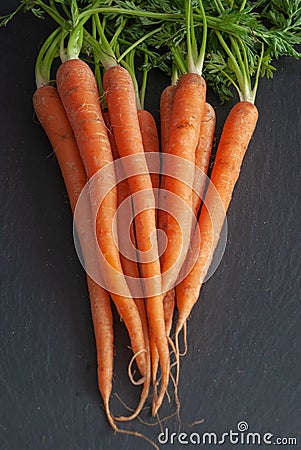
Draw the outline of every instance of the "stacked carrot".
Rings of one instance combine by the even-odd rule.
[[[250,33],[247,25],[242,25],[244,10],[250,15],[252,11],[245,1],[240,5],[229,33],[229,20],[225,26],[221,16],[232,8],[222,1],[215,2],[216,16],[208,15],[201,2],[195,8],[190,0],[184,0],[183,12],[157,13],[150,4],[149,9],[112,6],[100,8],[98,0],[80,10],[75,0],[70,10],[59,2],[44,3],[36,0],[37,5],[52,16],[59,26],[44,42],[36,62],[36,91],[33,98],[35,112],[56,154],[65,183],[79,238],[86,271],[97,350],[98,383],[108,420],[114,430],[146,438],[142,434],[118,428],[117,423],[134,419],[142,411],[152,388],[152,414],[157,415],[172,379],[176,397],[179,378],[179,333],[184,330],[184,342],[186,347],[186,322],[197,301],[216,249],[242,163],[258,119],[258,111],[254,104],[259,76],[272,70],[270,64],[275,43],[261,23]],[[133,383],[143,385],[136,409],[128,416],[113,417],[109,404],[112,390],[114,333],[111,300],[128,331],[133,357],[129,364],[129,375]],[[172,82],[160,95],[160,134],[150,112],[144,109],[144,101],[148,58],[156,53],[145,45],[146,39],[155,36],[163,42],[172,58]],[[223,85],[217,79],[217,87],[223,95],[228,95],[228,82],[232,82],[239,94],[239,100],[231,110],[224,124],[209,180],[208,175],[216,124],[215,110],[207,101],[207,79],[211,84],[217,72],[223,76]],[[143,17],[149,16],[167,23],[166,27],[160,25],[141,35],[135,44],[129,42],[126,32],[127,18],[115,31],[108,27],[109,40],[105,33],[106,20],[101,21],[99,13]],[[138,48],[144,59],[141,91],[135,75],[135,53]],[[174,39],[166,40],[166,32],[177,37],[176,24],[181,19],[184,39],[176,45]],[[254,35],[256,40],[257,57],[249,60],[246,47]],[[210,28],[212,49],[208,49],[207,76],[202,76],[207,46],[208,24]],[[50,81],[53,62],[58,55],[61,61],[57,71],[55,87]],[[130,369],[135,363],[141,378],[135,381]],[[94,69],[80,55],[91,56],[92,48]],[[172,373],[172,356],[176,363],[176,378]],[[265,18],[269,20],[267,5],[263,1]],[[197,34],[195,20],[202,30],[201,37]],[[172,335],[175,311],[177,316],[173,337]],[[113,227],[117,218],[117,238]],[[83,28],[91,20],[91,29]],[[293,55],[295,50],[286,43]]]

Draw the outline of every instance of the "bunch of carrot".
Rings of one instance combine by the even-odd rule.
[[[248,27],[240,23],[246,2],[242,3],[233,27],[246,34],[224,33],[221,15],[228,12],[222,1],[215,2],[217,16],[208,15],[200,0],[195,8],[190,0],[184,0],[182,13],[155,13],[152,8],[127,10],[119,6],[99,6],[97,1],[82,10],[72,0],[70,11],[65,4],[46,3],[36,0],[37,5],[52,16],[59,26],[43,44],[36,62],[36,91],[33,98],[35,112],[55,152],[65,183],[75,221],[86,270],[97,351],[98,383],[107,417],[114,430],[145,437],[141,434],[119,428],[116,423],[133,419],[141,412],[153,386],[152,414],[157,415],[172,379],[176,395],[179,378],[179,334],[183,329],[185,347],[187,320],[198,298],[216,249],[245,153],[256,127],[258,112],[254,103],[259,77],[268,72],[272,51],[266,49],[267,32],[259,42],[259,26],[256,44],[260,50],[255,63],[249,60],[245,45]],[[111,301],[113,302],[128,331],[133,357],[129,365],[129,375],[133,383],[143,385],[137,407],[129,416],[113,417],[109,404],[112,391],[114,334]],[[145,91],[148,57],[154,54],[145,46],[146,38],[160,40],[160,34],[172,58],[172,83],[161,92],[160,111],[160,134],[153,116],[143,106]],[[206,82],[202,72],[207,51],[208,81],[219,71],[226,81],[224,87],[230,82],[237,88],[240,99],[231,110],[225,122],[216,152],[209,180],[207,176],[211,159],[216,121],[214,108],[206,101]],[[167,21],[168,27],[158,25],[137,39],[136,45],[122,38],[128,19],[123,20],[115,32],[107,25],[108,19],[100,20],[99,12],[142,17],[148,16]],[[143,89],[139,92],[135,71],[135,52],[137,48],[144,56]],[[175,40],[164,41],[166,31],[177,36],[178,31],[175,25],[180,20],[184,38],[175,45]],[[59,55],[60,59],[55,82],[51,82],[52,64]],[[141,377],[135,381],[130,369],[135,362]],[[81,56],[86,54],[91,60],[91,49],[95,72]],[[171,353],[175,357],[176,377],[172,375]],[[208,26],[210,26],[212,49],[208,49]],[[196,20],[202,30],[201,37],[196,31]],[[177,317],[173,337],[173,316]],[[64,20],[58,7],[68,16]],[[113,229],[117,216],[117,234]],[[106,28],[110,37],[110,42],[105,33]]]

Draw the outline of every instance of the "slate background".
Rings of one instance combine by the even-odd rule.
[[[34,61],[41,43],[54,25],[47,20],[40,21],[27,14],[20,14],[5,28],[0,29],[1,121],[0,126],[1,164],[1,245],[0,250],[1,290],[0,437],[0,450],[63,450],[138,449],[151,447],[138,439],[128,436],[114,435],[106,421],[97,389],[94,340],[84,272],[76,256],[72,238],[72,219],[64,187],[54,155],[41,128],[34,118],[31,98],[34,91]],[[188,325],[189,353],[183,360],[179,391],[182,408],[183,431],[189,433],[237,431],[237,422],[247,421],[251,432],[273,433],[275,437],[297,437],[300,447],[300,347],[300,236],[301,102],[300,98],[301,66],[295,60],[283,58],[278,61],[274,80],[262,81],[257,96],[260,119],[244,162],[242,171],[228,215],[228,239],[225,253],[217,272],[203,287],[200,301],[194,310]],[[128,384],[125,368],[129,360],[128,341],[123,326],[116,317],[116,362],[114,388],[128,404],[135,406],[139,391]],[[156,72],[152,77],[154,87],[147,107],[158,117],[159,93],[169,81]],[[217,135],[231,104],[221,105],[210,91],[209,99],[216,107],[218,119]],[[136,423],[130,426],[156,440],[160,429]],[[15,7],[17,1],[1,1],[0,16]],[[265,448],[269,447],[224,444],[224,449]],[[113,397],[112,408],[115,412],[124,412],[122,405]],[[161,418],[174,411],[174,405],[165,404]],[[165,423],[171,431],[177,430],[177,421],[172,419]],[[191,427],[192,422],[202,417],[205,423]],[[164,449],[183,448],[180,444],[169,444]],[[191,444],[185,448],[197,448]]]

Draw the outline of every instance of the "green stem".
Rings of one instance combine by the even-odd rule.
[[[135,65],[134,61],[135,57],[135,50],[131,50],[133,51],[127,55],[127,58],[122,60],[122,66],[128,71],[131,76],[135,92],[136,102],[136,108],[138,109],[142,109],[142,107],[139,94],[139,88],[136,76],[135,69]]]
[[[54,44],[57,51],[58,45],[58,38],[60,35],[61,28],[59,27],[51,33],[48,37],[44,42],[40,50],[36,59],[35,68],[35,80],[37,89],[44,85],[48,84],[50,80],[50,69],[53,61],[54,53]]]
[[[98,15],[96,21],[97,30],[99,37],[99,43],[94,39],[94,45],[89,37],[88,38],[89,42],[96,51],[95,43],[98,48],[97,51],[99,60],[106,70],[118,64],[114,53],[109,42],[108,41],[105,35],[104,30],[100,22]],[[86,36],[91,36],[89,33],[86,33]]]
[[[187,73],[187,69],[181,52],[180,51],[178,46],[172,45],[171,48],[171,50],[173,57],[174,62],[176,65],[181,74]]]
[[[119,38],[121,33],[124,29],[127,23],[128,19],[126,17],[120,24],[116,30],[113,36],[110,41],[110,47],[114,50],[117,44],[117,42]]]
[[[176,64],[173,63],[172,66],[171,83],[171,85],[176,85],[179,78],[178,68]]]
[[[150,37],[158,32],[163,28],[161,27],[158,28],[146,34],[139,39],[128,47],[120,56],[118,59],[118,63],[119,62],[126,57],[126,55]]]
[[[200,51],[198,61],[198,72],[199,70],[201,75],[202,74],[205,56],[207,42],[207,38],[208,30],[206,16],[204,8],[201,0],[198,1],[203,18],[203,23],[202,38]]]
[[[145,52],[144,55],[144,67],[142,72],[142,76],[140,92],[140,103],[141,109],[144,109],[146,93],[146,88],[147,84],[148,76],[149,69],[145,67],[147,67],[148,60],[148,56]]]
[[[243,0],[240,7],[239,11],[242,12],[244,9],[246,5],[247,0]]]
[[[69,21],[70,17],[70,12],[67,7],[65,3],[63,2],[61,5],[63,10],[65,14]]]
[[[6,26],[9,21],[13,19],[13,18],[18,12],[22,10],[24,4],[20,3],[17,8],[13,12],[6,15],[0,17],[1,21],[0,22],[0,27],[2,26]]]
[[[185,18],[183,14],[175,13],[177,14],[158,13],[150,11],[144,10],[135,10],[123,8],[113,7],[100,7],[98,8],[92,8],[87,11],[82,11],[79,16],[80,20],[86,13],[91,14],[97,13],[104,14],[114,14],[114,13],[122,15],[128,15],[134,17],[142,17],[153,18],[159,20],[166,20],[177,21],[181,18]]]
[[[203,18],[203,22],[202,37],[200,51],[198,51],[197,39],[195,34],[194,19],[191,0],[185,0],[185,18],[187,42],[187,57],[188,73],[196,73],[201,76],[202,74],[205,55],[207,40],[207,24],[206,17],[202,2],[201,0],[198,0],[198,4]]]
[[[94,61],[94,69],[95,77],[98,87],[98,89],[100,93],[101,96],[103,92],[103,87],[102,82],[100,68],[98,61],[95,55],[93,55]],[[93,15],[92,20],[92,35],[96,40],[97,33],[96,18],[98,17],[97,15]]]
[[[236,75],[236,76],[238,83],[239,88],[238,91],[239,96],[241,99],[244,95],[243,88],[244,90],[244,78],[239,65],[236,60],[232,52],[219,31],[215,31],[216,34],[222,46],[226,52],[233,66],[233,69]]]
[[[82,47],[83,41],[83,27],[79,24],[78,24],[71,33],[68,42],[66,56],[67,54],[67,59],[77,59],[79,56]]]
[[[225,11],[223,10],[225,10],[221,1],[219,0],[214,0],[214,2],[216,9],[219,14],[223,14],[221,13]]]
[[[191,1],[189,0],[185,0],[185,16],[186,34],[187,40],[186,38],[187,46],[187,59],[188,71],[189,73],[194,72],[195,63],[194,58],[195,60],[195,54],[194,56],[195,48],[194,44],[195,42],[195,34],[191,31],[193,31],[192,24],[192,20]]]
[[[246,69],[246,67],[241,54],[239,46],[236,39],[234,39],[231,35],[230,38],[231,44],[236,56],[236,59],[240,68],[240,71],[244,80],[247,80],[248,78],[248,73]]]
[[[59,13],[55,11],[41,0],[35,0],[38,5],[53,19],[60,25],[62,26],[65,22],[65,21]]]
[[[59,13],[55,4],[54,0],[50,0],[49,3],[50,6],[55,14],[59,15]]]
[[[149,56],[158,55],[159,57],[159,54],[157,54],[153,51],[148,49],[149,48],[143,47],[138,46],[140,45],[136,45],[135,48],[138,51],[140,51],[147,54]],[[131,44],[132,43],[127,40],[126,40],[121,37],[118,38],[119,42],[125,45],[130,46]]]
[[[228,74],[222,69],[219,68],[219,72],[228,79],[233,86],[234,86],[238,93],[240,92],[240,88],[239,87],[232,77]]]
[[[264,45],[262,42],[262,48],[260,57],[259,62],[257,68],[254,85],[253,87],[251,100],[249,100],[253,102],[251,103],[255,103],[255,100],[259,82],[260,73],[263,59],[264,51]]]
[[[248,81],[249,86],[251,86],[251,78],[250,73],[248,67],[248,58],[245,46],[242,41],[238,36],[237,38],[238,42],[240,46],[243,56],[243,64],[245,68],[246,72],[246,77]]]

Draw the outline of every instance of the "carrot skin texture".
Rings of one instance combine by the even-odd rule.
[[[73,133],[72,129],[56,89],[52,86],[42,86],[34,93],[33,100],[34,108],[41,125],[44,129],[55,152],[65,184],[69,199],[72,212],[74,211],[79,196],[87,181],[87,177]],[[113,320],[111,306],[111,301],[107,292],[87,275],[87,279],[96,346],[97,356],[98,386],[103,399],[104,403],[108,405],[112,389],[114,336],[113,329]]]
[[[255,129],[258,118],[258,111],[255,105],[249,102],[238,102],[231,110],[225,122],[218,147],[214,164],[211,176],[211,181],[218,193],[223,207],[223,211],[220,207],[215,207],[216,199],[216,195],[210,184],[205,196],[205,204],[210,208],[210,215],[207,207],[202,207],[198,223],[201,237],[198,257],[196,263],[188,275],[176,288],[178,315],[178,320],[176,328],[176,335],[181,330],[199,296],[201,286],[211,263],[215,248],[216,248],[225,218],[241,168],[246,151]],[[212,222],[214,225],[215,232],[213,237],[213,233]]]
[[[123,255],[121,255],[121,261],[124,271],[125,275],[139,279],[140,275],[137,261],[132,260],[127,258]],[[145,337],[146,350],[150,349],[149,348],[148,328],[143,298],[134,298],[136,304],[141,318]],[[117,202],[118,206],[125,200],[130,196],[130,191],[128,182],[125,178],[117,184]],[[111,144],[112,152],[114,160],[118,159],[119,157],[118,151],[116,145],[109,120],[109,115],[105,111],[104,116],[105,123],[109,130],[109,137]],[[135,244],[133,227],[131,229],[132,233],[131,236],[132,242]],[[124,230],[119,230],[120,233],[124,232]]]
[[[97,344],[96,348],[98,365],[97,369],[98,373],[98,386],[105,403],[108,404],[110,395],[112,391],[113,367],[113,363],[107,361],[113,361],[114,353],[113,318],[109,294],[96,283],[87,275],[88,286],[95,338]]]
[[[169,85],[162,91],[160,99],[160,132],[161,148],[163,153],[168,153],[168,146],[170,130],[171,119],[173,106],[174,96],[176,89],[176,85]]]
[[[200,130],[199,140],[196,149],[196,154],[195,163],[196,167],[202,171],[207,176],[209,166],[213,142],[216,122],[216,117],[214,108],[210,104],[206,102],[204,112],[201,123]],[[202,201],[202,197],[204,192],[206,181],[206,177],[199,179],[195,176],[194,184],[194,188],[196,192],[193,193],[193,203],[192,208],[195,216],[198,217],[198,215]]]
[[[173,107],[170,125],[170,133],[168,143],[168,154],[182,158],[191,163],[191,170],[179,163],[172,163],[172,167],[168,169],[173,176],[166,176],[165,186],[167,190],[181,199],[192,211],[192,188],[194,177],[195,151],[198,142],[201,122],[205,105],[206,89],[206,84],[204,79],[197,74],[191,73],[182,75],[177,84],[173,99]],[[181,228],[170,214],[167,214],[166,221],[166,233],[168,241],[166,249],[162,257],[163,288],[166,291],[174,287],[181,268],[184,262],[189,245],[192,219],[192,215],[187,218],[187,213],[182,207],[178,207],[176,212]],[[173,210],[172,201],[167,198],[166,205],[168,212]],[[181,180],[188,179],[189,187]],[[170,270],[169,274],[165,275],[166,270]],[[179,243],[183,244],[181,249]]]
[[[118,151],[121,157],[132,155],[140,155],[131,166],[124,164],[124,168],[127,175],[131,193],[141,193],[140,206],[134,198],[134,211],[140,211],[135,217],[136,234],[138,249],[143,252],[150,252],[153,261],[141,264],[141,272],[144,279],[153,278],[152,287],[148,288],[146,282],[146,306],[149,325],[156,339],[162,373],[161,389],[157,404],[153,412],[155,413],[162,401],[167,388],[169,376],[169,352],[167,338],[165,332],[163,304],[163,296],[161,292],[161,274],[157,243],[151,241],[151,237],[156,236],[156,225],[155,202],[151,181],[144,155],[144,150],[136,106],[135,93],[131,77],[127,71],[118,65],[107,70],[104,75],[103,82],[110,119]],[[130,176],[132,168],[138,175]],[[149,289],[153,292],[159,292],[155,296],[149,293]],[[147,209],[142,210],[147,204]]]
[[[174,96],[176,89],[176,85],[168,85],[162,92],[160,98],[160,136],[161,150],[162,154],[168,154],[168,146],[170,131],[171,119],[173,107]],[[165,209],[166,195],[165,191],[166,187],[166,176],[162,173],[160,176],[159,190],[160,188],[159,197],[159,202],[160,208],[157,213],[158,229],[163,231],[165,234],[167,223],[167,217]],[[175,302],[175,292],[173,288],[165,294],[163,301],[164,316],[166,331],[166,335],[169,336],[171,328]],[[152,366],[152,382],[154,386],[154,390],[156,393],[156,379],[158,367],[158,354],[156,346],[154,345],[152,336],[150,336],[150,341],[152,357],[151,356]],[[163,246],[160,245],[160,239],[159,242],[159,250],[160,256],[163,252]]]
[[[67,191],[71,207],[73,213],[78,199],[78,198],[87,181],[87,176],[83,166],[82,162],[70,123],[67,117],[57,91],[55,87],[49,85],[45,85],[36,90],[33,96],[33,103],[35,112],[39,121],[47,135],[57,158]]]
[[[71,59],[60,65],[57,72],[57,86],[59,94],[74,133],[81,156],[88,178],[90,178],[100,169],[107,166],[113,161],[112,153],[106,127],[100,107],[98,88],[93,72],[86,63],[78,59]],[[112,225],[117,205],[117,193],[115,187],[107,195],[100,206],[96,219],[96,229],[99,246],[109,264],[121,275],[122,269],[118,249],[113,238]],[[139,313],[127,287],[125,279],[118,276],[118,283],[122,283],[122,292],[127,292],[126,296],[110,292],[117,309],[125,324],[129,334],[133,351],[135,354],[145,348],[142,326]],[[137,364],[142,375],[146,374],[146,363],[145,356],[142,352],[137,358]],[[115,176],[113,167],[105,174],[115,186]],[[115,280],[111,274],[103,274],[108,277],[108,286],[114,286]]]
[[[137,111],[139,124],[141,133],[143,146],[146,153],[153,152],[157,154],[159,159],[159,140],[156,122],[152,114],[147,110],[143,109]],[[150,175],[153,189],[159,189],[159,173],[151,173]],[[158,168],[159,166],[159,160],[158,162]]]
[[[164,317],[166,332],[166,336],[170,336],[173,321],[173,317],[175,306],[175,289],[171,289],[173,290],[168,291],[164,297],[163,303],[164,311]],[[151,355],[152,375],[152,382],[154,386],[156,383],[156,378],[158,367],[159,358],[158,357],[158,352],[156,347],[152,336],[150,336],[150,345],[151,351],[152,357]]]
[[[144,151],[159,153],[159,142],[156,123],[151,113],[146,110],[137,110]],[[144,332],[145,345],[147,352],[147,359],[150,371],[151,352],[150,348],[148,324],[146,313],[145,303],[143,298],[134,298],[135,302],[139,311]],[[138,262],[121,255],[121,262],[125,275],[138,279],[140,276]],[[118,183],[117,190],[118,206],[131,195],[127,179],[124,179]],[[119,154],[111,127],[108,112],[104,112],[104,117],[105,123],[109,130],[109,137],[111,144],[114,161],[119,158]],[[150,173],[153,188],[158,189],[159,187],[159,173]],[[133,226],[130,227],[131,241],[136,244]],[[158,363],[158,351],[153,340],[157,357],[157,365]],[[118,233],[122,234],[125,230],[121,229]]]
[[[161,147],[161,151],[163,155],[168,153],[168,143],[169,139],[171,118],[173,106],[173,102],[174,96],[176,89],[176,85],[169,85],[162,91],[160,99],[160,130],[161,132],[160,137]],[[163,173],[160,176],[160,181],[159,204],[160,208],[157,213],[158,223],[158,229],[159,229],[165,232],[167,224],[166,225],[167,217],[165,209],[166,199],[166,177]],[[159,242],[159,250],[160,256],[163,252],[163,245],[160,245],[160,239]],[[162,266],[162,260],[161,263]]]

